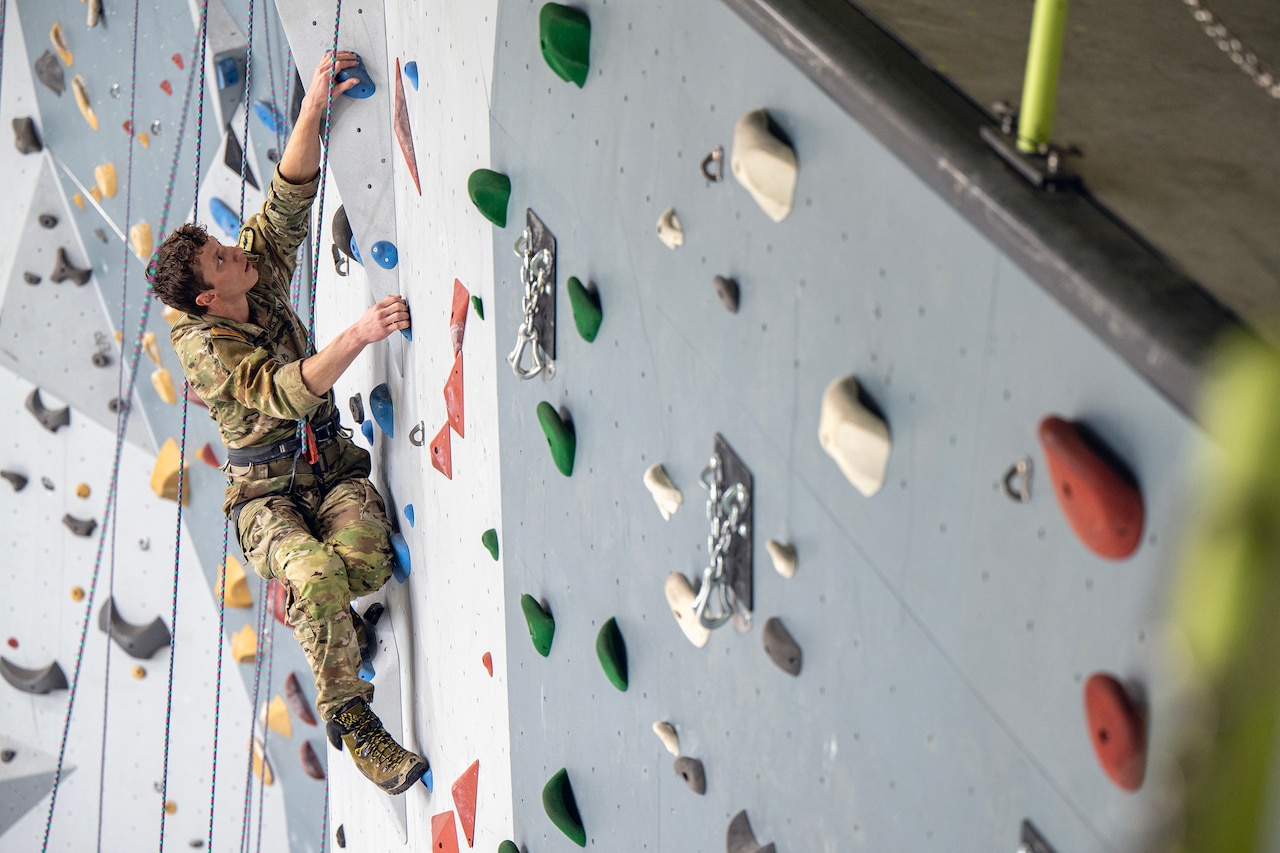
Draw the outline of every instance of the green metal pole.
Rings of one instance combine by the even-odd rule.
[[[1032,153],[1050,140],[1065,31],[1065,24],[1069,0],[1036,0],[1030,37],[1021,106],[1018,119],[1018,148],[1025,153]]]

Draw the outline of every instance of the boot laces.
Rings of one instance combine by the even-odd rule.
[[[352,729],[361,755],[372,760],[380,766],[391,767],[402,759],[404,751],[386,731],[378,719],[371,712]]]

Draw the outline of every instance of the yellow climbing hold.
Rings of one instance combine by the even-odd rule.
[[[134,678],[140,680],[146,678],[146,671],[144,667],[137,665],[132,668],[132,674]]]
[[[73,202],[78,208],[83,210],[85,207],[85,200],[83,196],[79,193],[75,193],[72,198]]]
[[[160,398],[167,404],[172,405],[176,404],[176,393],[172,379],[166,368],[161,367],[154,371],[151,377],[152,384]]]
[[[251,663],[255,661],[257,656],[257,639],[256,634],[252,626],[246,624],[243,628],[232,637],[232,655],[237,663]]]
[[[274,780],[269,761],[265,758],[260,740],[255,737],[251,745],[253,757],[253,776],[262,780],[263,785],[272,785]]]
[[[178,445],[173,438],[168,438],[159,451],[151,479],[151,487],[160,498],[177,501],[178,491],[180,453]],[[184,463],[183,492],[183,505],[189,505],[190,491],[187,467]]]
[[[164,320],[172,326],[182,315],[182,312],[177,309],[167,306],[162,309],[161,315]]]
[[[151,227],[145,220],[141,220],[130,227],[130,243],[135,254],[144,264],[149,261],[154,248],[154,242]]]
[[[90,486],[86,483],[81,482],[76,486],[75,491],[76,496],[82,499],[88,498],[91,492]]]
[[[71,85],[77,105],[86,121],[94,130],[98,131],[98,120],[92,108],[86,84],[83,78],[78,74],[73,77]]]
[[[154,332],[147,332],[142,336],[141,346],[151,360],[158,366],[163,365]]]
[[[166,814],[171,815],[175,814],[178,809],[176,802],[172,801],[166,801],[164,808]]]
[[[84,588],[77,586],[71,588],[70,594],[72,599],[77,602],[83,600],[85,596]]]
[[[113,163],[107,162],[95,167],[94,174],[96,187],[103,196],[109,199],[115,197],[117,190],[116,172]]]
[[[145,132],[140,132],[138,135],[138,140],[141,145],[145,148],[149,148],[150,144],[150,139],[149,135]]]
[[[241,563],[233,556],[228,554],[226,564],[226,588],[228,592],[225,597],[226,606],[236,608],[250,608],[253,603],[246,579],[246,573]],[[222,589],[220,580],[219,592],[221,595]]]
[[[265,709],[265,723],[273,731],[285,737],[292,737],[291,721],[287,707],[282,697],[277,694]]]
[[[103,198],[101,190],[95,185],[89,189],[90,195],[95,201],[101,203]]]
[[[74,56],[68,46],[63,32],[60,23],[55,23],[52,27],[50,33],[50,40],[62,60],[68,67],[72,65],[74,60]]]

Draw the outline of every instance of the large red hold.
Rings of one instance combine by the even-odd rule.
[[[456,831],[453,812],[450,811],[434,815],[431,819],[431,831],[432,835],[431,850],[435,853],[459,853]]]
[[[465,431],[462,354],[459,350],[456,355],[453,367],[443,389],[446,406],[448,425],[461,437],[465,437]]]
[[[1038,433],[1047,461],[1049,474],[1059,505],[1079,539],[1096,554],[1109,559],[1123,559],[1132,554],[1140,543],[1144,522],[1144,511],[1142,495],[1121,462],[1084,426],[1050,415],[1040,422]]]
[[[474,846],[474,833],[478,783],[479,761],[475,760],[452,785],[451,792],[457,810],[458,820],[461,825],[469,847]]]
[[[1134,791],[1141,786],[1145,775],[1146,757],[1146,728],[1144,716],[1131,700],[1127,692],[1117,679],[1105,673],[1095,673],[1088,678],[1084,690],[1084,700],[1086,719],[1097,760],[1110,779],[1123,790]]]
[[[430,443],[431,461],[434,467],[438,470],[448,479],[452,480],[450,425],[447,421]]]

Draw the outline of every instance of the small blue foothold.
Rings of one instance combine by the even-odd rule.
[[[415,91],[419,88],[418,68],[415,61],[408,61],[403,67],[403,71],[405,75],[409,80]]]
[[[238,238],[241,227],[241,221],[234,211],[221,199],[215,196],[210,198],[209,204],[214,220],[221,229],[234,240]]]
[[[363,267],[363,262],[356,239],[353,234],[349,247],[351,256]]]
[[[413,504],[406,504],[403,510],[405,516],[411,527],[413,527],[415,522],[414,509]]]
[[[408,340],[412,343],[413,337],[411,328],[401,329],[401,334]]]
[[[359,678],[367,682],[371,682],[376,675],[376,671],[371,662],[362,661],[360,669],[358,673]]]
[[[364,99],[373,95],[376,89],[361,59],[357,55],[355,67],[339,71],[336,78],[339,83],[354,78],[361,81],[354,87],[342,94],[357,99]]]
[[[217,62],[216,67],[217,82],[219,89],[225,89],[238,84],[239,78],[238,65],[233,57],[225,57]]]
[[[270,131],[274,134],[280,134],[282,122],[279,113],[276,108],[271,102],[264,100],[259,100],[253,105],[254,112],[257,117],[266,127]]]
[[[408,544],[403,535],[397,532],[390,535],[389,539],[396,558],[392,568],[395,579],[400,583],[404,583],[411,571],[411,558]]]
[[[373,420],[365,420],[361,425],[361,431],[364,436],[371,447],[374,445],[374,439]]]
[[[394,268],[398,262],[398,252],[394,244],[388,241],[379,241],[374,243],[371,249],[371,255],[375,262],[381,267],[389,270]]]
[[[429,793],[433,792],[433,773],[431,768],[428,768],[421,778],[422,782],[427,789]]]
[[[370,407],[374,419],[385,434],[389,437],[394,438],[394,411],[389,389],[386,383],[381,383],[370,392],[369,399]]]

